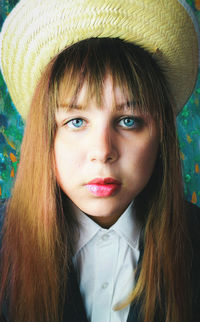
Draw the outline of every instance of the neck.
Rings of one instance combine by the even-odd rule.
[[[110,216],[106,217],[102,216],[93,216],[86,214],[86,215],[100,226],[103,228],[108,229],[117,222],[117,221],[122,214],[121,214],[117,216]]]

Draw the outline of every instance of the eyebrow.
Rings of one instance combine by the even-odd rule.
[[[119,104],[118,104],[113,108],[116,109],[117,111],[126,110],[131,110],[135,107],[139,105],[139,101],[126,101],[126,102]],[[79,104],[61,104],[60,103],[59,108],[62,108],[68,111],[69,109],[81,110],[87,110],[87,106],[86,106]]]

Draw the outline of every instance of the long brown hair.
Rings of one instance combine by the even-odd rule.
[[[138,282],[126,304],[133,300],[142,299],[142,313],[144,322],[154,322],[155,312],[160,311],[161,320],[168,322],[188,322],[189,306],[188,280],[189,266],[187,247],[188,242],[184,211],[181,170],[173,110],[173,101],[164,73],[158,65],[156,56],[133,44],[117,39],[101,38],[82,40],[66,49],[49,63],[40,80],[33,96],[21,150],[21,158],[13,191],[7,209],[2,234],[1,265],[1,302],[8,297],[11,317],[15,321],[61,321],[64,302],[60,301],[65,295],[68,269],[73,253],[73,241],[76,223],[68,206],[64,211],[60,189],[56,182],[54,163],[54,140],[56,132],[55,110],[67,100],[72,106],[85,82],[88,86],[88,98],[95,97],[100,102],[105,77],[108,73],[112,76],[113,86],[118,85],[137,101],[142,112],[156,121],[160,135],[160,145],[158,158],[153,175],[148,184],[136,199],[135,203],[143,224],[145,247]]]

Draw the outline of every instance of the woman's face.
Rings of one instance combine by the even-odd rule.
[[[104,83],[102,105],[99,109],[95,100],[89,100],[86,105],[87,87],[83,86],[81,90],[75,106],[73,108],[61,107],[56,112],[57,131],[54,146],[56,173],[58,183],[67,196],[72,200],[74,204],[98,223],[102,226],[107,227],[111,226],[119,217],[124,211],[133,199],[144,189],[152,174],[157,156],[159,141],[158,131],[153,120],[146,117],[137,111],[137,106],[130,108],[131,102],[129,102],[121,89],[117,87],[113,89],[112,78],[107,76]]]

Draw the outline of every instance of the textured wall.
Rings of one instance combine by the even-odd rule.
[[[197,85],[191,98],[187,104],[183,109],[177,118],[177,128],[181,151],[181,157],[183,164],[183,171],[185,186],[185,193],[186,199],[200,206],[200,73],[199,75]],[[1,74],[0,75],[0,198],[4,198],[9,197],[12,187],[16,172],[20,154],[20,145],[23,135],[24,124],[20,116],[13,105],[10,98]],[[0,0],[0,28],[5,18],[17,1],[15,0]],[[200,24],[200,0],[187,0],[193,9]]]

